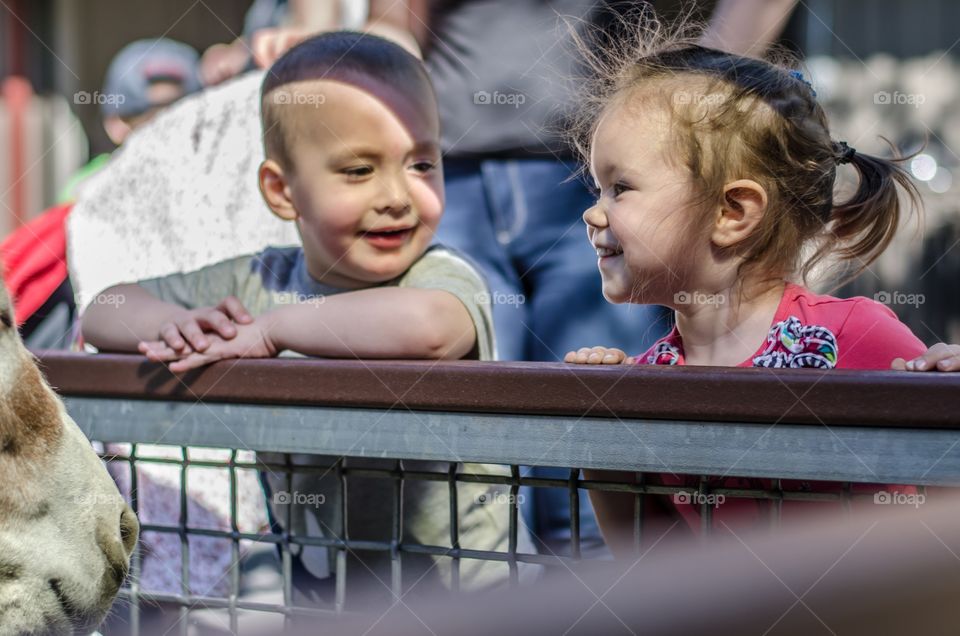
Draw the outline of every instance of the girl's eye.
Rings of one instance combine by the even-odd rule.
[[[373,169],[371,166],[356,166],[358,167],[345,168],[342,172],[348,176],[354,178],[359,178],[367,176],[373,173]]]
[[[413,164],[412,168],[418,172],[424,173],[428,173],[436,168],[436,164],[432,162],[426,161],[421,161]]]
[[[614,196],[618,196],[624,192],[628,191],[632,189],[629,185],[622,182],[618,182],[613,184],[612,189]]]

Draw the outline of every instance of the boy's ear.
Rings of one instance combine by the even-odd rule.
[[[766,212],[768,200],[766,190],[754,180],[738,180],[724,185],[723,201],[717,215],[715,225],[710,240],[719,247],[726,248],[741,242],[752,234]]]
[[[290,221],[296,220],[298,215],[290,197],[290,194],[285,175],[280,165],[274,159],[266,159],[260,166],[258,173],[260,190],[267,204],[276,216],[283,220]]]

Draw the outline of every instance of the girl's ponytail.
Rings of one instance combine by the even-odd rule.
[[[908,158],[898,157],[887,159],[861,153],[842,142],[833,142],[834,157],[837,164],[851,164],[859,175],[859,184],[852,197],[844,203],[834,206],[830,214],[830,238],[820,251],[823,256],[835,250],[838,257],[845,261],[856,261],[857,265],[850,278],[855,277],[870,265],[884,250],[892,240],[899,226],[901,215],[900,189],[906,194],[912,208],[919,209],[920,196],[908,173],[898,164]]]

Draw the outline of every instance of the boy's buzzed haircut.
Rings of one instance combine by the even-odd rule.
[[[264,145],[266,156],[279,162],[285,169],[290,167],[289,142],[297,136],[282,116],[283,106],[295,102],[287,95],[270,96],[274,91],[293,83],[324,79],[350,82],[365,78],[419,102],[424,94],[435,100],[432,83],[421,61],[402,47],[381,37],[360,32],[338,31],[317,35],[293,47],[274,63],[265,75],[261,90],[261,111]]]

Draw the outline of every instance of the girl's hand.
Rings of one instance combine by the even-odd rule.
[[[235,328],[235,335],[228,340],[216,334],[208,334],[207,338],[209,342],[205,350],[201,352],[195,350],[176,352],[163,341],[156,341],[141,343],[141,347],[149,359],[156,361],[173,361],[168,365],[171,372],[180,373],[221,360],[239,358],[252,358],[275,357],[278,352],[269,337],[264,321],[255,321],[249,324],[238,324]]]
[[[564,362],[578,364],[604,364],[608,365],[621,364],[635,364],[635,358],[631,356],[627,356],[625,352],[619,349],[597,346],[595,347],[584,347],[576,351],[571,351],[566,354],[564,358]]]
[[[140,352],[156,361],[165,361],[177,359],[195,351],[204,351],[210,344],[209,334],[216,335],[223,339],[231,339],[237,334],[236,325],[251,324],[253,319],[241,302],[235,296],[226,297],[217,307],[205,307],[182,312],[173,319],[161,325],[159,331],[159,341],[165,344],[165,348],[149,346],[147,342],[142,342],[137,346]],[[164,358],[151,357],[151,352],[156,356],[161,351],[169,351]]]
[[[901,358],[894,359],[890,367],[895,370],[918,371],[940,371],[945,372],[960,371],[960,345],[954,344],[949,345],[942,343],[937,343],[929,348],[927,352],[917,358],[907,361]]]

